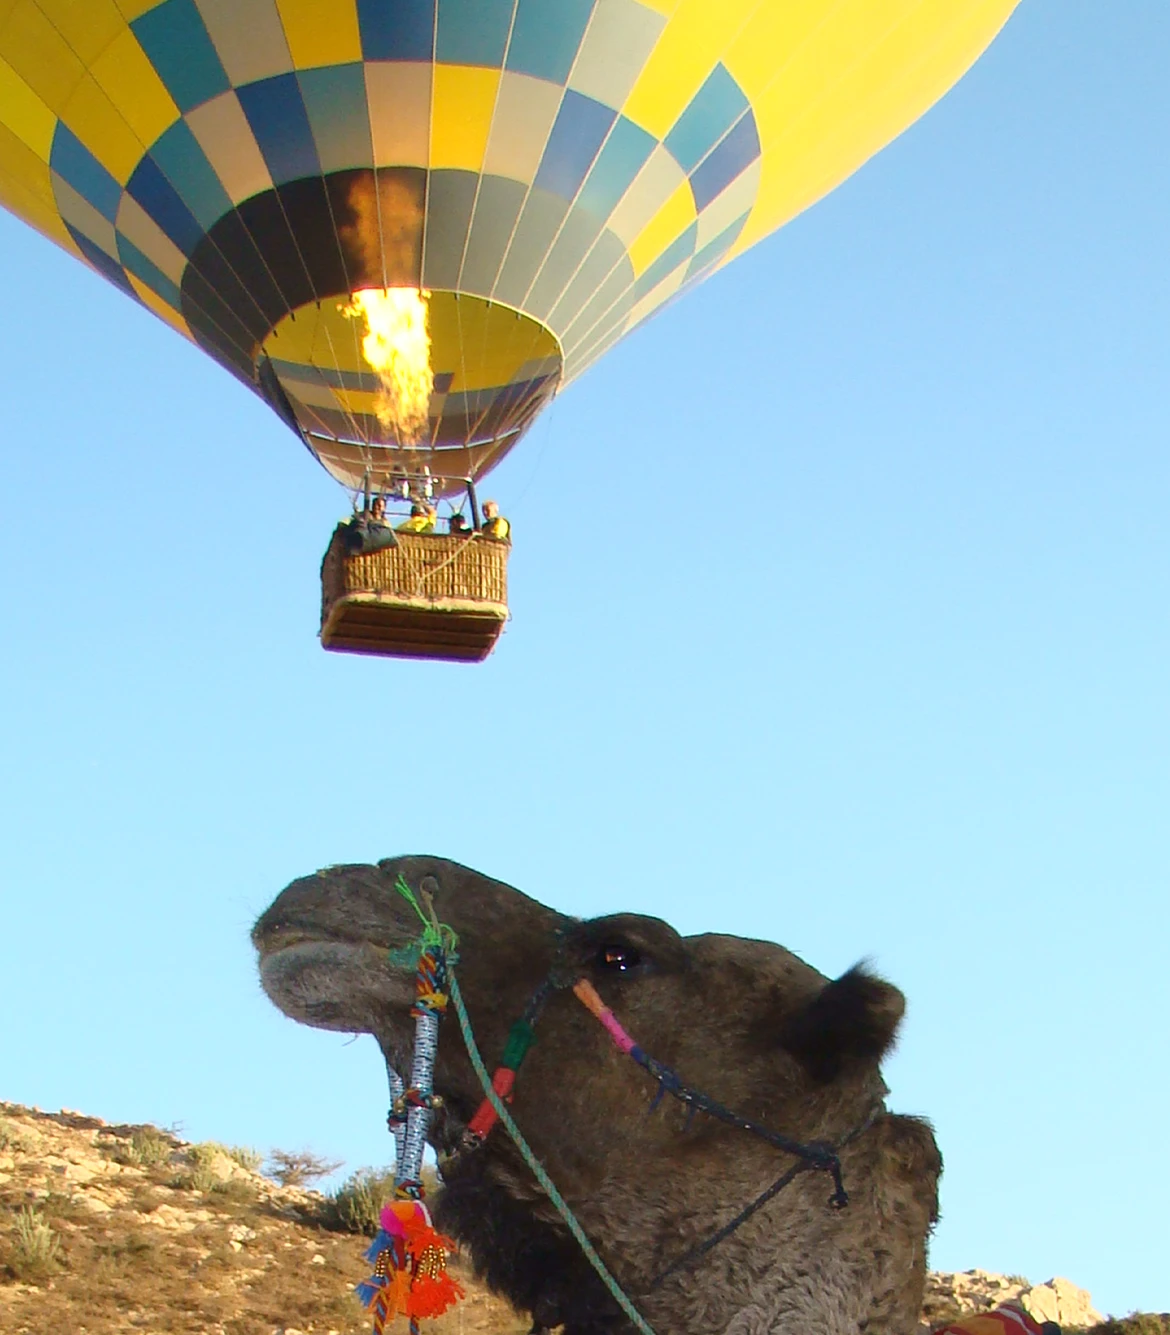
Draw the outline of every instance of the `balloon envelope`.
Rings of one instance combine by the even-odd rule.
[[[813,203],[913,121],[961,76],[1007,20],[1015,0],[109,0],[0,0],[0,202],[160,316],[265,397],[337,479],[351,486],[399,467],[479,476],[503,456],[554,393],[660,306]],[[426,289],[431,391],[420,429],[407,437],[378,410],[382,386],[363,349],[361,322],[345,312],[354,291],[394,288]]]

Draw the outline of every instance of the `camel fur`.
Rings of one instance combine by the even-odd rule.
[[[659,1335],[912,1335],[918,1325],[941,1160],[927,1122],[886,1112],[879,1062],[893,1042],[904,1004],[898,989],[858,967],[832,982],[778,944],[715,934],[682,937],[663,921],[630,913],[577,921],[469,868],[434,857],[401,857],[370,865],[333,867],[291,883],[259,920],[253,932],[264,990],[291,1018],[319,1028],[372,1034],[396,1069],[409,1069],[413,977],[387,957],[417,937],[418,921],[393,887],[398,876],[432,893],[439,917],[459,934],[458,977],[485,1060],[493,1067],[512,1024],[554,964],[588,979],[644,1049],[725,1105],[796,1140],[841,1143],[848,1208],[832,1209],[828,1175],[807,1171],[693,1269],[677,1272],[652,1291],[649,1281],[684,1250],[709,1236],[791,1166],[793,1159],[750,1135],[700,1115],[687,1127],[683,1110],[669,1099],[649,1112],[654,1082],[612,1045],[601,1027],[566,990],[552,994],[517,1082],[512,1112],[606,1262]],[[454,1022],[444,1024],[434,1082],[445,1103],[431,1135],[445,1170],[436,1223],[458,1239],[487,1283],[544,1328],[563,1326],[565,1335],[627,1335],[631,1326],[598,1280],[500,1126],[479,1150],[457,1152],[462,1131],[483,1097]]]

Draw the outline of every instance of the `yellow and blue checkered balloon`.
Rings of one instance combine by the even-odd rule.
[[[967,70],[1007,19],[1017,0],[0,0],[0,202],[160,316],[263,396],[343,484],[357,486],[374,459],[478,477],[502,457],[552,395],[653,312],[825,194],[926,110]],[[378,386],[344,306],[356,290],[398,287],[427,289],[433,383],[427,427],[407,455],[377,415]]]

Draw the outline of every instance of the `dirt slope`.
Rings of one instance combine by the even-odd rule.
[[[355,1334],[369,1331],[369,1320],[351,1290],[367,1274],[363,1238],[323,1227],[328,1201],[316,1193],[281,1187],[214,1147],[192,1146],[153,1128],[109,1126],[96,1119],[70,1113],[48,1114],[0,1103],[0,1330],[6,1335],[123,1335],[127,1332],[192,1335]],[[470,1283],[466,1302],[431,1327],[438,1335],[520,1335],[529,1328],[505,1305]]]
[[[173,1335],[366,1335],[370,1321],[351,1290],[367,1273],[364,1238],[340,1230],[334,1203],[318,1193],[279,1185],[260,1173],[256,1154],[214,1145],[193,1145],[151,1126],[114,1126],[74,1112],[47,1113],[0,1102],[0,1331],[5,1335]],[[1087,1294],[1062,1280],[1031,1287],[1025,1279],[972,1272],[930,1275],[923,1330],[957,1315],[986,1310],[1009,1296],[1040,1304],[1065,1302],[1083,1327],[1098,1319]],[[524,1335],[529,1324],[460,1269],[468,1298],[445,1317],[427,1326],[434,1335]],[[1098,1335],[1170,1335],[1170,1318],[1142,1317],[1098,1327]]]

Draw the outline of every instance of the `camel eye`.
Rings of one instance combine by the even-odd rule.
[[[623,944],[611,943],[604,945],[599,949],[596,962],[600,969],[610,972],[628,972],[639,966],[642,961],[642,956],[636,948]]]

